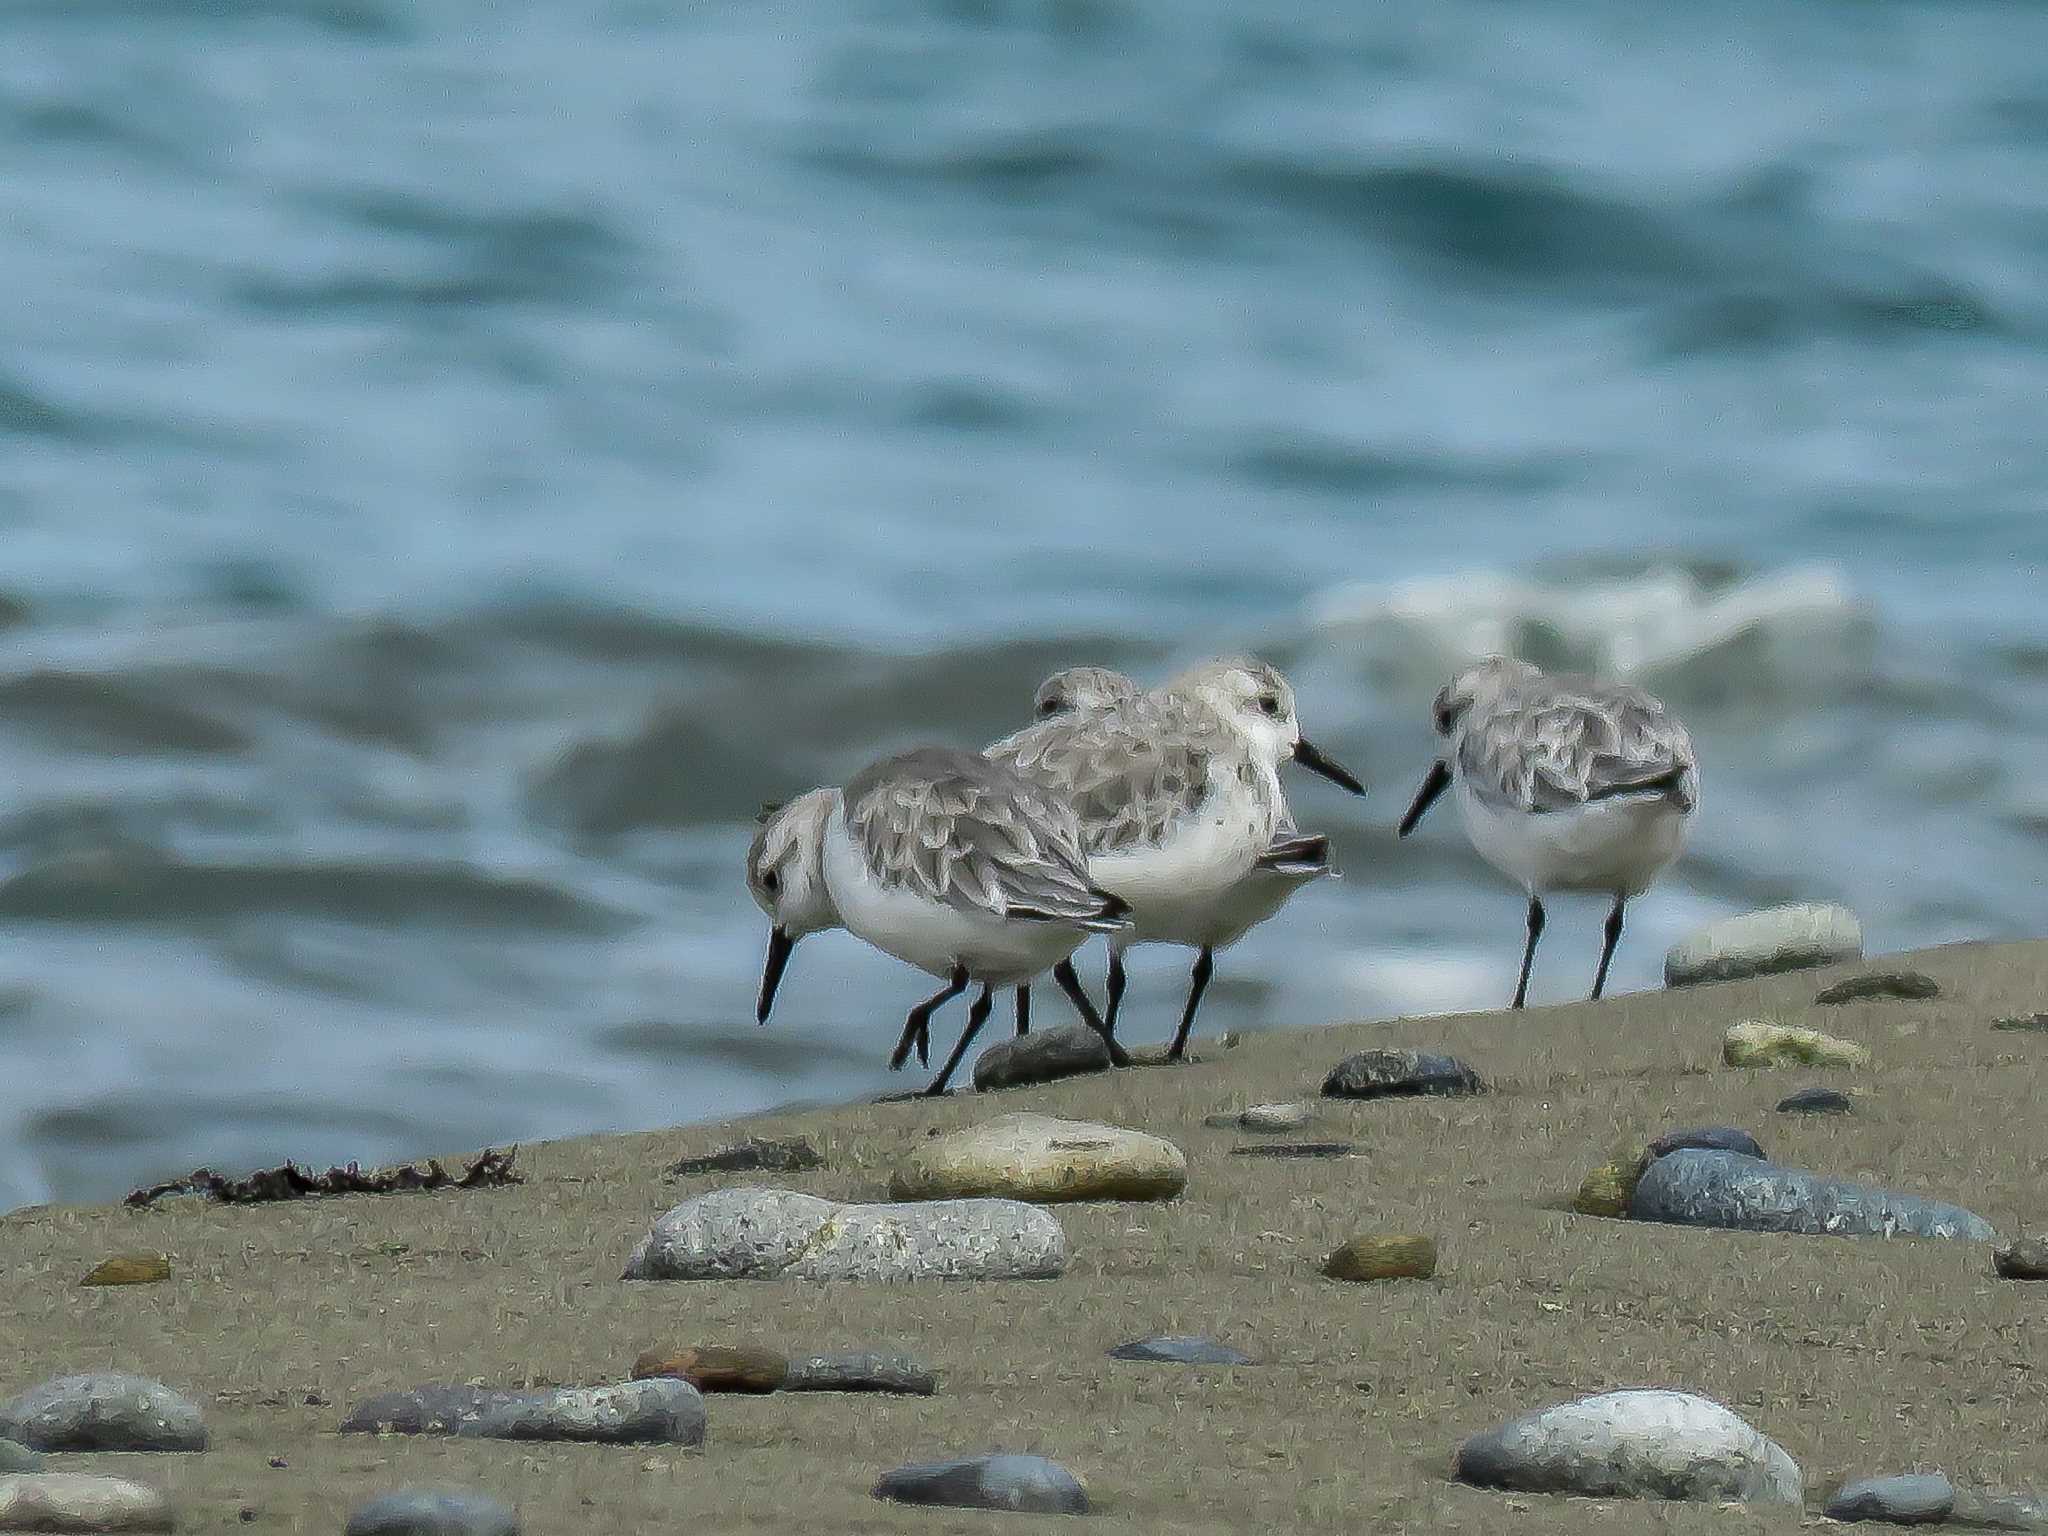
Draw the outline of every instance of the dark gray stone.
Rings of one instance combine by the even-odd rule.
[[[1847,978],[1824,989],[1814,999],[1819,1005],[1837,1005],[1869,999],[1927,1000],[1940,995],[1940,985],[1931,977],[1916,971],[1888,971],[1863,974]]]
[[[1665,1133],[1650,1143],[1646,1149],[1645,1161],[1652,1161],[1686,1148],[1725,1150],[1760,1158],[1764,1156],[1762,1148],[1750,1134],[1738,1128],[1723,1126],[1678,1129]]]
[[[700,1445],[705,1439],[707,1417],[703,1396],[686,1381],[663,1377],[588,1388],[564,1388],[516,1396],[486,1408],[478,1417],[461,1425],[456,1434],[466,1438],[561,1441],[586,1443]]]
[[[808,1138],[800,1137],[778,1139],[751,1138],[704,1155],[683,1158],[666,1170],[670,1176],[684,1177],[717,1172],[755,1171],[795,1172],[823,1168],[824,1159]]]
[[[371,1498],[352,1513],[345,1528],[345,1536],[518,1536],[519,1524],[512,1511],[496,1500],[482,1494],[456,1489],[432,1488],[405,1488]]]
[[[1844,1485],[1827,1503],[1822,1514],[1827,1518],[1843,1522],[1876,1521],[1898,1524],[1937,1524],[1946,1521],[1955,1502],[1955,1489],[1946,1477],[1938,1473],[1898,1475],[1861,1480]]]
[[[908,1356],[867,1352],[845,1352],[792,1358],[781,1390],[786,1391],[882,1392],[932,1396],[937,1385],[934,1371]]]
[[[414,1389],[378,1394],[362,1401],[344,1418],[339,1428],[344,1433],[454,1434],[492,1409],[533,1394],[460,1386],[428,1384]]]
[[[2029,1015],[2004,1017],[1994,1020],[1992,1024],[1992,1029],[2005,1031],[2048,1032],[2048,1013],[2036,1013]]]
[[[1724,1151],[1684,1148],[1650,1164],[1635,1187],[1629,1214],[1634,1219],[1696,1226],[1798,1234],[1904,1236],[1991,1241],[1997,1234],[1982,1218],[1958,1206],[1851,1181],[1773,1165],[1767,1161]]]
[[[1826,1087],[1812,1086],[1789,1095],[1777,1103],[1776,1110],[1783,1113],[1828,1114],[1848,1114],[1853,1112],[1853,1101],[1846,1093]]]
[[[910,1504],[1061,1514],[1086,1514],[1090,1506],[1079,1480],[1058,1463],[1037,1455],[997,1454],[980,1457],[902,1467],[883,1475],[873,1490],[875,1498]]]
[[[2024,1281],[2048,1280],[2048,1241],[2031,1237],[2021,1237],[1996,1249],[1993,1256],[1994,1270],[2000,1277]]]
[[[1150,1337],[1121,1344],[1108,1352],[1110,1358],[1119,1360],[1164,1363],[1240,1366],[1256,1364],[1253,1358],[1220,1342],[1196,1336],[1167,1335]]]
[[[972,1071],[975,1090],[985,1092],[1046,1082],[1110,1069],[1109,1051],[1098,1033],[1084,1025],[1073,1024],[1004,1040],[990,1047],[979,1056]]]
[[[0,1475],[40,1470],[43,1465],[43,1458],[31,1449],[10,1439],[0,1439]]]
[[[37,1451],[112,1451],[195,1452],[207,1449],[208,1435],[198,1406],[160,1382],[126,1373],[94,1372],[57,1378],[32,1389],[0,1407],[0,1436]]]
[[[1355,1155],[1358,1150],[1355,1144],[1347,1141],[1319,1141],[1315,1142],[1269,1143],[1243,1145],[1231,1148],[1231,1155],[1288,1159],[1341,1158]]]
[[[1357,1053],[1340,1062],[1327,1076],[1321,1091],[1327,1097],[1371,1099],[1386,1096],[1475,1094],[1485,1091],[1481,1079],[1469,1066],[1454,1057],[1405,1049],[1376,1049]]]

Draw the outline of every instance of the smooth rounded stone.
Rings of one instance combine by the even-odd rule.
[[[1080,1480],[1058,1463],[1037,1455],[997,1454],[979,1457],[901,1467],[882,1476],[873,1490],[875,1498],[909,1504],[1057,1514],[1086,1514],[1090,1505]]]
[[[1019,1112],[928,1139],[916,1148],[893,1176],[889,1192],[898,1200],[937,1200],[990,1196],[1041,1203],[1095,1200],[1141,1201],[1173,1198],[1186,1186],[1187,1164],[1182,1150],[1163,1138],[1112,1126]]]
[[[1296,1102],[1261,1104],[1248,1107],[1236,1117],[1238,1129],[1263,1134],[1283,1134],[1303,1128],[1314,1119],[1314,1112],[1310,1106]]]
[[[1434,1275],[1437,1259],[1436,1243],[1427,1236],[1408,1234],[1368,1235],[1353,1238],[1334,1251],[1325,1262],[1322,1273],[1333,1279],[1364,1282],[1400,1278],[1426,1279]]]
[[[207,1449],[208,1436],[199,1407],[160,1382],[127,1373],[95,1372],[55,1378],[0,1406],[0,1436],[39,1451],[138,1451],[195,1452]]]
[[[44,1464],[41,1455],[14,1440],[0,1439],[0,1475],[40,1470]]]
[[[1781,1167],[1762,1160],[1724,1151],[1685,1149],[1653,1162],[1639,1180],[1629,1208],[1632,1219],[1694,1226],[1795,1234],[1905,1236],[1992,1241],[1997,1234],[1980,1216],[1960,1207],[1849,1180]]]
[[[1329,1073],[1320,1091],[1327,1097],[1370,1099],[1388,1096],[1423,1095],[1463,1095],[1484,1092],[1484,1085],[1476,1072],[1455,1057],[1406,1049],[1372,1049],[1347,1057]]]
[[[2048,1532],[2048,1497],[2036,1494],[1958,1489],[1955,1493],[1949,1524],[1970,1529],[2029,1532]]]
[[[630,1373],[632,1380],[667,1377],[686,1381],[702,1392],[766,1394],[782,1387],[788,1373],[788,1361],[779,1353],[757,1346],[709,1346],[681,1348],[650,1348],[635,1359]]]
[[[975,1090],[986,1092],[1047,1082],[1110,1069],[1110,1059],[1107,1047],[1098,1032],[1082,1024],[1070,1024],[998,1042],[981,1053],[972,1071]]]
[[[160,1254],[141,1254],[111,1257],[99,1263],[81,1279],[80,1285],[92,1287],[138,1285],[157,1283],[169,1278],[171,1271],[170,1259]]]
[[[1584,1178],[1572,1201],[1572,1209],[1579,1214],[1608,1218],[1623,1218],[1627,1216],[1634,1188],[1643,1165],[1642,1158],[1609,1162],[1591,1170]]]
[[[1774,1024],[1752,1019],[1729,1027],[1724,1036],[1723,1059],[1731,1067],[1773,1068],[1790,1066],[1866,1068],[1871,1063],[1871,1052],[1862,1045],[1809,1028]]]
[[[1955,1488],[1945,1476],[1937,1473],[1898,1475],[1861,1480],[1844,1485],[1824,1506],[1824,1517],[1843,1522],[1876,1521],[1898,1524],[1937,1524],[1946,1521],[1955,1503]]]
[[[703,1396],[686,1381],[661,1377],[610,1385],[515,1394],[484,1409],[479,1416],[460,1425],[456,1434],[468,1438],[562,1441],[582,1443],[700,1445],[705,1440],[707,1417]]]
[[[1285,1159],[1319,1159],[1344,1158],[1357,1155],[1359,1150],[1354,1143],[1346,1141],[1316,1141],[1312,1142],[1282,1142],[1251,1144],[1230,1148],[1231,1155],[1238,1156]]]
[[[784,1190],[739,1187],[712,1191],[677,1205],[658,1220],[630,1257],[624,1276],[628,1281],[788,1277],[819,1280],[1016,1279],[1052,1278],[1065,1271],[1068,1253],[1064,1231],[1051,1212],[1013,1200],[979,1199],[868,1205],[844,1204]]]
[[[1905,970],[1868,973],[1847,978],[1824,989],[1816,995],[1815,1002],[1820,1005],[1839,1005],[1871,999],[1926,1000],[1940,995],[1940,986],[1933,978],[1917,971]]]
[[[0,1530],[28,1532],[162,1532],[174,1529],[172,1512],[165,1495],[153,1488],[119,1477],[71,1472],[30,1472],[0,1476]]]
[[[867,1352],[824,1353],[792,1358],[782,1390],[786,1391],[877,1392],[932,1396],[936,1389],[935,1372],[908,1356]]]
[[[1217,1341],[1197,1336],[1161,1335],[1127,1342],[1108,1350],[1108,1358],[1125,1361],[1203,1365],[1245,1366],[1257,1363],[1253,1358]]]
[[[1697,930],[1668,951],[1663,968],[1667,987],[1766,975],[1862,958],[1863,938],[1859,919],[1846,906],[1822,903],[1792,903],[1723,919]]]
[[[1457,1453],[1455,1476],[1477,1486],[1541,1493],[1796,1505],[1803,1500],[1803,1476],[1790,1454],[1719,1403],[1689,1393],[1650,1389],[1631,1389],[1601,1394],[1530,1413],[1465,1441]]]
[[[377,1394],[361,1402],[345,1417],[338,1428],[346,1433],[454,1434],[493,1408],[532,1396],[528,1393],[452,1385],[431,1384],[411,1389]]]
[[[1765,1155],[1759,1143],[1746,1131],[1728,1125],[1679,1129],[1667,1132],[1650,1142],[1645,1150],[1644,1164],[1679,1150],[1690,1148],[1724,1150],[1760,1158]]]
[[[495,1499],[479,1493],[449,1488],[404,1488],[369,1499],[352,1513],[345,1528],[345,1536],[518,1536],[519,1526],[514,1512]]]
[[[2020,1237],[1993,1250],[1994,1271],[2003,1278],[2024,1281],[2048,1280],[2048,1242],[2038,1238]]]
[[[1853,1112],[1853,1100],[1847,1094],[1835,1089],[1815,1086],[1799,1090],[1779,1101],[1774,1108],[1780,1113],[1832,1114],[1847,1114]]]

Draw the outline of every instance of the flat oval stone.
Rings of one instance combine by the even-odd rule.
[[[1872,999],[1926,1000],[1938,996],[1941,989],[1936,981],[1923,973],[1908,970],[1876,972],[1849,977],[1822,990],[1814,999],[1818,1005],[1838,1005]]]
[[[1204,1365],[1246,1366],[1256,1363],[1253,1358],[1229,1346],[1198,1336],[1164,1335],[1131,1341],[1112,1348],[1107,1355],[1115,1360]]]
[[[1991,1026],[1994,1030],[2007,1031],[2048,1032],[2048,1013],[2038,1012],[2030,1015],[2002,1017],[1994,1020]]]
[[[1789,1454],[1719,1403],[1684,1392],[1639,1389],[1606,1393],[1530,1413],[1465,1441],[1456,1455],[1456,1478],[1480,1486],[1540,1493],[1796,1505],[1803,1501],[1803,1475]]]
[[[0,1477],[0,1529],[14,1531],[111,1532],[166,1532],[173,1529],[172,1513],[164,1495],[153,1488],[117,1477],[74,1472],[30,1472]]]
[[[1993,1241],[1997,1234],[1980,1216],[1958,1206],[1843,1179],[1783,1167],[1735,1153],[1687,1148],[1651,1163],[1637,1184],[1629,1212],[1634,1219],[1696,1226],[1794,1234],[1900,1236]]]
[[[1729,1027],[1724,1036],[1723,1055],[1725,1063],[1732,1067],[1828,1066],[1862,1068],[1871,1064],[1871,1052],[1860,1044],[1808,1028],[1748,1020]]]
[[[1646,1160],[1653,1161],[1680,1149],[1693,1148],[1726,1150],[1760,1158],[1764,1156],[1763,1149],[1749,1133],[1738,1128],[1722,1126],[1679,1129],[1665,1133],[1649,1143],[1646,1149]]]
[[[699,1445],[705,1440],[707,1413],[702,1395],[689,1383],[664,1376],[619,1384],[514,1394],[485,1408],[476,1418],[460,1424],[456,1434],[466,1438],[559,1441],[585,1443]]]
[[[684,1380],[704,1392],[771,1393],[781,1388],[788,1373],[788,1362],[782,1355],[758,1346],[724,1346],[710,1345],[676,1349],[649,1348],[635,1360],[630,1374],[633,1379],[668,1377]]]
[[[1058,1514],[1087,1514],[1090,1505],[1081,1482],[1059,1463],[1037,1455],[998,1454],[958,1460],[905,1466],[883,1475],[873,1490],[875,1498],[911,1504]]]
[[[168,1257],[159,1254],[116,1256],[103,1260],[80,1280],[82,1286],[120,1286],[158,1283],[170,1277],[171,1267]]]
[[[532,1395],[503,1389],[483,1389],[467,1386],[429,1384],[415,1388],[372,1395],[352,1409],[338,1427],[344,1433],[452,1434],[490,1409]]]
[[[1321,1090],[1326,1097],[1370,1099],[1388,1096],[1479,1094],[1485,1088],[1477,1073],[1455,1057],[1406,1049],[1376,1049],[1360,1052],[1344,1059],[1328,1074]]]
[[[982,1051],[973,1068],[973,1085],[978,1092],[989,1092],[1108,1070],[1111,1064],[1108,1050],[1099,1033],[1081,1024],[1071,1024],[1001,1041]]]
[[[1322,1273],[1333,1279],[1362,1282],[1401,1278],[1427,1279],[1434,1274],[1437,1258],[1436,1244],[1431,1237],[1409,1234],[1357,1236],[1336,1249],[1325,1262]]]
[[[936,1390],[936,1375],[930,1368],[907,1356],[869,1352],[847,1352],[804,1356],[791,1360],[783,1385],[783,1391],[883,1392],[931,1396]]]
[[[40,1451],[139,1451],[188,1452],[205,1451],[209,1440],[198,1406],[158,1381],[121,1372],[96,1372],[56,1378],[22,1394],[0,1407],[0,1436]]]
[[[1264,1134],[1282,1134],[1300,1129],[1312,1120],[1313,1112],[1309,1106],[1300,1103],[1288,1102],[1249,1106],[1236,1117],[1238,1127],[1245,1131]]]
[[[1854,1105],[1850,1096],[1838,1090],[1813,1085],[1790,1094],[1776,1104],[1776,1111],[1784,1113],[1828,1114],[1847,1114],[1853,1112]]]
[[[1172,1198],[1184,1189],[1187,1176],[1186,1158],[1178,1147],[1156,1136],[1112,1126],[1023,1113],[1007,1115],[924,1141],[891,1178],[891,1195],[901,1201],[993,1196],[1039,1203],[1098,1200],[1141,1201]]]
[[[1868,1520],[1899,1524],[1938,1524],[1947,1520],[1955,1505],[1955,1489],[1946,1477],[1938,1473],[1899,1475],[1861,1480],[1844,1485],[1824,1507],[1825,1518],[1848,1522]]]
[[[1625,1218],[1642,1163],[1640,1159],[1605,1163],[1586,1174],[1572,1202],[1572,1209],[1580,1214],[1608,1218]]]
[[[518,1536],[519,1528],[514,1512],[496,1500],[480,1493],[448,1488],[404,1488],[369,1499],[350,1515],[344,1536]]]
[[[2038,1238],[2022,1237],[1995,1249],[1993,1257],[1995,1272],[2001,1277],[2023,1281],[2048,1280],[2048,1242]]]
[[[1864,944],[1860,923],[1852,911],[1836,904],[1793,903],[1723,919],[1694,932],[1667,953],[1664,970],[1667,987],[1766,975],[1861,958]]]

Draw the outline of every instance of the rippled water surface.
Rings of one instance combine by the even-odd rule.
[[[0,12],[0,260],[0,1046],[0,1203],[106,1196],[194,1165],[393,1157],[878,1091],[901,1012],[930,984],[840,935],[803,946],[771,1027],[750,1022],[764,927],[737,875],[754,807],[920,738],[978,744],[1018,722],[1045,670],[1085,659],[1155,674],[1218,649],[1257,646],[1296,676],[1308,731],[1372,782],[1360,803],[1309,780],[1297,813],[1335,833],[1344,871],[1224,957],[1205,1013],[1212,1028],[1499,1004],[1512,986],[1522,903],[1438,817],[1406,844],[1390,832],[1428,758],[1423,706],[1455,658],[1483,645],[1640,676],[1682,708],[1703,750],[1706,798],[1689,860],[1632,911],[1616,981],[1655,985],[1665,945],[1706,917],[1792,896],[1850,900],[1876,946],[2039,932],[2048,858],[2048,437],[2048,12],[2001,4],[1732,5],[1654,15],[1624,4],[1445,4],[1398,15],[1318,0],[983,0],[469,6],[433,0],[21,0]],[[1533,995],[1575,997],[1590,983],[1601,905],[1555,902]],[[1167,1032],[1188,956],[1147,949],[1135,963],[1130,1032]]]

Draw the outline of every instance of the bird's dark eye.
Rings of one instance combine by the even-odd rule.
[[[1266,694],[1260,696],[1258,700],[1258,706],[1261,711],[1268,716],[1278,716],[1281,711],[1281,702],[1277,695]]]
[[[774,868],[764,872],[761,878],[761,883],[764,890],[771,894],[779,892],[781,882],[779,873]]]
[[[1043,716],[1050,716],[1060,711],[1060,701],[1054,697],[1048,697],[1039,703],[1039,713]]]

